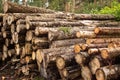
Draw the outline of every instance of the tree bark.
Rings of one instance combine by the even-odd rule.
[[[101,44],[100,43],[102,44],[103,43],[116,42],[120,41],[120,38],[97,38],[93,39],[86,39],[86,44],[99,44],[97,43]]]
[[[120,34],[120,27],[96,27],[94,30],[95,34],[103,34],[107,35],[108,34],[113,34],[111,35],[116,34]]]
[[[120,54],[120,47],[116,47],[118,48],[109,48],[111,49],[108,48],[101,50],[101,54],[102,58],[106,59],[110,59],[110,60],[119,56]]]
[[[120,65],[113,65],[109,66],[106,66],[102,67],[96,71],[95,75],[97,80],[113,80],[117,79],[120,75]]]
[[[87,66],[82,66],[81,71],[81,75],[84,80],[92,80],[92,74],[90,70]]]
[[[108,47],[108,43],[103,43],[105,44],[83,44],[82,46],[82,50],[85,51],[86,51],[91,48],[104,48]]]
[[[88,53],[86,52],[80,52],[80,53],[75,55],[75,59],[77,63],[81,66],[85,65],[86,63],[87,65],[90,59],[90,57]]]
[[[80,76],[81,74],[81,70],[79,66],[77,65],[73,65],[75,66],[70,66],[63,69],[62,72],[63,75],[67,80],[70,79],[72,80]]]
[[[83,39],[70,39],[68,40],[64,40],[52,41],[52,44],[50,46],[51,48],[64,47],[70,46],[76,44],[81,43],[85,43],[85,40]]]
[[[4,8],[4,13],[54,13],[54,11],[52,10],[41,8],[36,7],[32,6],[34,7],[30,6],[27,6],[21,5],[7,1],[4,3],[4,7],[3,10]]]

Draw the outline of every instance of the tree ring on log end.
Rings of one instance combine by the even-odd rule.
[[[83,60],[82,55],[80,54],[76,54],[75,57],[75,59],[78,64],[82,64]]]
[[[94,30],[95,34],[97,34],[101,31],[100,30],[97,26]]]
[[[97,70],[95,75],[97,80],[105,80],[105,75],[103,71],[99,69],[100,70]]]
[[[57,68],[59,69],[63,69],[65,66],[65,62],[63,58],[61,57],[57,57],[56,62]]]
[[[74,51],[75,53],[79,53],[81,50],[80,46],[77,44],[74,46]]]
[[[107,59],[109,55],[107,50],[105,49],[104,48],[101,52],[101,54],[102,58]]]

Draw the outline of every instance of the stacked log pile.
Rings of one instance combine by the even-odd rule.
[[[55,80],[59,79],[66,80],[78,80],[76,79],[85,80],[105,80],[118,79],[120,71],[119,72],[120,65],[119,67],[120,45],[120,22],[115,21],[115,17],[111,15],[107,15],[85,14],[77,14],[60,12],[56,12],[52,10],[35,7],[20,5],[8,1],[4,3],[4,10],[5,14],[0,14],[0,25],[1,29],[0,36],[1,47],[0,54],[0,60],[5,61],[11,61],[11,62],[16,64],[15,66],[18,71],[23,73],[24,75],[28,75],[31,70],[35,70],[39,71],[42,76],[49,80]]]

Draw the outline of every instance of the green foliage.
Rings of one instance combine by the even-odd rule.
[[[59,30],[60,30],[67,34],[68,33],[69,35],[70,31],[70,27],[60,27]]]
[[[110,6],[106,6],[96,13],[101,14],[110,14],[115,16],[117,20],[120,20],[120,3],[115,0],[111,3],[111,5]]]

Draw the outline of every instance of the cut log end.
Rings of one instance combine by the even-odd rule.
[[[8,16],[7,21],[8,25],[11,25],[14,20],[14,17],[12,16]]]
[[[94,30],[94,33],[97,34],[98,34],[100,30],[97,26]]]
[[[74,51],[75,53],[79,53],[81,50],[81,49],[80,45],[76,44],[74,47]]]
[[[82,47],[82,50],[86,50],[87,49],[87,45],[85,44],[84,44],[80,47]]]
[[[107,59],[109,56],[108,51],[105,49],[104,48],[101,52],[101,55],[103,59]]]
[[[68,76],[68,71],[66,69],[63,69],[62,73],[63,71],[63,76],[66,77]]]
[[[83,58],[81,54],[76,54],[75,57],[75,59],[78,64],[82,64],[83,60]]]
[[[103,71],[101,70],[97,70],[95,75],[97,80],[105,80],[105,75]]]
[[[89,64],[92,74],[95,74],[96,70],[100,68],[100,60],[99,62],[98,57],[97,59],[96,57],[92,59]]]
[[[57,68],[61,70],[62,69],[65,67],[65,62],[63,58],[61,57],[57,57],[56,62]]]
[[[41,50],[37,50],[36,53],[36,58],[39,63],[41,63],[43,59],[41,54]]]
[[[26,23],[26,29],[29,30],[30,28],[30,27],[29,23]]]
[[[80,32],[76,32],[76,36],[78,39],[81,35]]]

